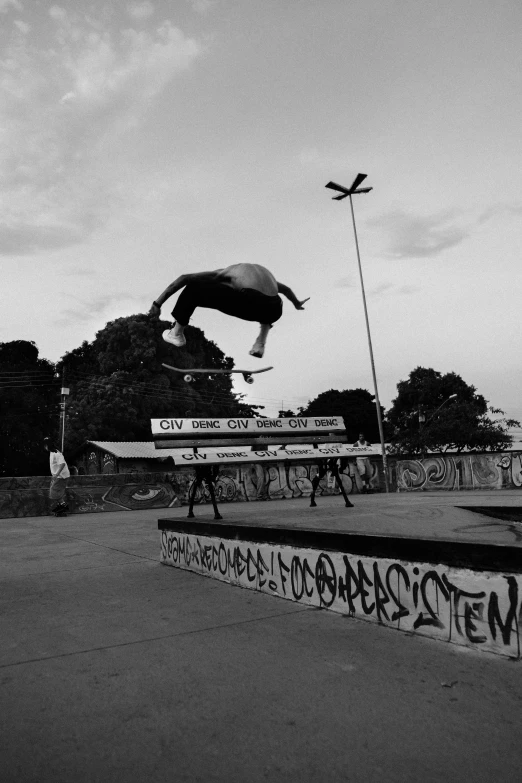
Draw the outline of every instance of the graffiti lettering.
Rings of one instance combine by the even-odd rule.
[[[161,558],[164,563],[192,570],[285,598],[376,622],[469,646],[486,648],[513,657],[520,657],[518,619],[521,612],[519,582],[522,578],[516,575],[475,572],[449,567],[397,562],[382,558],[356,557],[346,554],[271,545],[259,545],[163,530],[161,536]]]

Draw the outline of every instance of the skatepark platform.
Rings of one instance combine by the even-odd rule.
[[[0,520],[0,731],[2,738],[2,781],[94,782],[140,783],[144,780],[175,780],[180,783],[284,783],[338,780],[408,783],[468,780],[487,783],[501,775],[509,783],[520,780],[522,667],[503,656],[475,652],[484,645],[456,646],[391,631],[385,622],[363,622],[259,591],[241,589],[190,572],[161,566],[158,515],[184,525],[187,507],[73,515],[60,519],[39,516]],[[315,510],[304,500],[221,505],[225,525],[294,529],[440,540],[453,531],[454,541],[520,549],[518,524],[454,509],[453,505],[500,506],[515,514],[521,498],[519,492],[488,492],[354,497],[355,509],[345,509],[339,497],[321,498]],[[197,506],[198,524],[213,523],[211,506]],[[327,601],[328,563],[325,557],[317,573]],[[373,603],[372,588],[365,583],[367,608]],[[300,562],[309,588],[312,583],[303,556]],[[489,601],[459,597],[483,605],[487,619]],[[364,573],[373,581],[374,571],[365,567]],[[293,581],[301,573],[295,560]],[[502,621],[507,611],[499,604]]]
[[[228,506],[222,521],[210,520],[205,509],[199,508],[196,520],[183,518],[183,508],[158,521],[161,538],[161,560],[164,564],[186,569],[227,582],[301,603],[380,623],[406,631],[519,659],[521,655],[519,629],[520,600],[522,593],[522,509],[520,494],[511,492],[499,497],[498,493],[449,493],[443,497],[384,495],[356,498],[356,508],[345,508],[338,498],[321,498],[320,508],[305,508],[302,500],[279,503],[280,514],[275,514],[271,503],[258,504],[245,515],[242,508]]]

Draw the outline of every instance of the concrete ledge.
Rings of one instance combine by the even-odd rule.
[[[520,660],[519,616],[522,581],[519,549],[487,545],[333,533],[317,531],[172,520],[159,520],[162,563],[194,572],[232,584],[307,605],[331,610],[348,616],[375,622],[403,631]],[[494,564],[487,568],[489,556]],[[473,567],[463,566],[473,560]]]

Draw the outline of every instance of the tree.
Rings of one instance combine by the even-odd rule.
[[[258,406],[251,406],[243,402],[242,395],[234,394],[230,375],[200,376],[195,384],[185,384],[182,374],[163,368],[162,362],[182,368],[198,367],[233,368],[233,359],[225,356],[215,343],[206,339],[203,332],[195,327],[187,327],[188,349],[180,349],[166,343],[162,338],[162,332],[169,327],[168,323],[140,314],[111,321],[99,332],[91,344],[85,342],[77,349],[64,355],[58,365],[71,389],[71,395],[67,409],[66,442],[68,449],[76,448],[88,440],[131,441],[146,441],[151,439],[150,418],[195,416],[202,417],[256,416]]]
[[[323,416],[342,415],[349,440],[354,442],[360,433],[364,433],[368,441],[372,443],[379,443],[380,439],[374,395],[366,390],[358,388],[350,390],[337,390],[331,389],[318,395],[314,400],[308,402],[307,406],[299,409],[299,415],[306,416]]]
[[[431,368],[418,367],[410,373],[408,380],[398,382],[398,394],[387,414],[387,423],[391,432],[391,445],[394,452],[400,454],[420,454],[428,451],[465,450],[480,451],[500,451],[511,443],[507,428],[521,425],[516,421],[508,418],[492,420],[488,414],[504,415],[500,409],[488,407],[488,403],[482,395],[478,394],[475,387],[466,383],[460,376],[453,372],[443,375]]]
[[[43,447],[43,438],[48,436],[57,438],[59,426],[59,403],[60,381],[55,376],[55,366],[47,360],[39,358],[39,352],[34,342],[17,340],[0,344],[0,475],[9,476],[45,475],[49,473],[49,458]]]

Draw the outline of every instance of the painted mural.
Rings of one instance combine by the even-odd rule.
[[[195,471],[187,466],[166,472],[107,474],[101,473],[70,477],[66,498],[71,514],[174,507],[188,504],[189,493],[195,478]],[[218,502],[230,502],[309,497],[312,491],[312,480],[318,470],[317,465],[288,463],[254,464],[221,465],[216,487]],[[0,518],[47,515],[50,509],[48,494],[50,477],[0,478]],[[343,484],[348,494],[361,491],[362,481],[353,460],[341,470]],[[327,475],[319,484],[317,495],[339,494],[332,476]],[[379,467],[377,462],[372,462],[371,487],[379,489]],[[206,488],[198,491],[196,503],[208,503],[210,499]]]
[[[377,622],[399,630],[491,652],[518,659],[520,655],[521,575],[501,574],[431,564],[407,562],[280,545],[262,544],[161,530],[161,562],[237,585],[311,606],[328,609],[348,616]]]
[[[92,462],[93,473],[71,477],[67,492],[70,513],[87,513],[101,511],[164,508],[188,504],[188,496],[195,477],[194,470],[188,466],[176,468],[170,471],[135,472],[112,474],[100,471]],[[412,491],[496,489],[520,489],[522,485],[522,453],[502,453],[496,454],[434,455],[424,459],[406,459],[389,458],[391,491]],[[277,462],[221,465],[216,486],[218,503],[309,497],[312,491],[312,481],[319,468],[314,463]],[[48,492],[50,477],[23,477],[19,478],[0,478],[0,518],[44,515],[49,513]],[[347,494],[362,493],[363,483],[355,460],[349,460],[341,467],[340,476]],[[384,485],[381,459],[373,457],[370,461],[370,490],[381,492]],[[328,474],[319,484],[317,496],[339,494],[332,476]],[[202,504],[210,502],[207,489],[199,489],[195,501]],[[102,466],[105,472],[111,467],[109,462]]]
[[[181,505],[178,495],[173,474],[143,473],[139,474],[88,475],[71,477],[68,483],[66,498],[71,514],[130,510],[173,507]],[[0,478],[0,518],[49,515],[51,504],[48,497],[50,477]]]
[[[522,484],[522,455],[518,453],[506,453],[488,454],[434,455],[423,459],[396,460],[396,483],[399,491],[467,490],[502,489],[520,488]]]
[[[230,464],[221,466],[215,488],[218,502],[237,501],[273,500],[287,498],[309,497],[312,492],[312,482],[319,469],[315,463],[271,463],[273,464],[251,463],[234,465]],[[350,461],[339,473],[347,494],[362,492],[363,483],[354,461]],[[320,481],[316,496],[339,494],[334,478],[329,474]],[[188,498],[195,474],[181,472],[180,480],[183,484],[180,494],[183,503],[188,502]],[[380,490],[379,466],[377,462],[372,462],[371,467],[370,487],[376,490]],[[196,502],[211,502],[207,488],[196,493]]]

